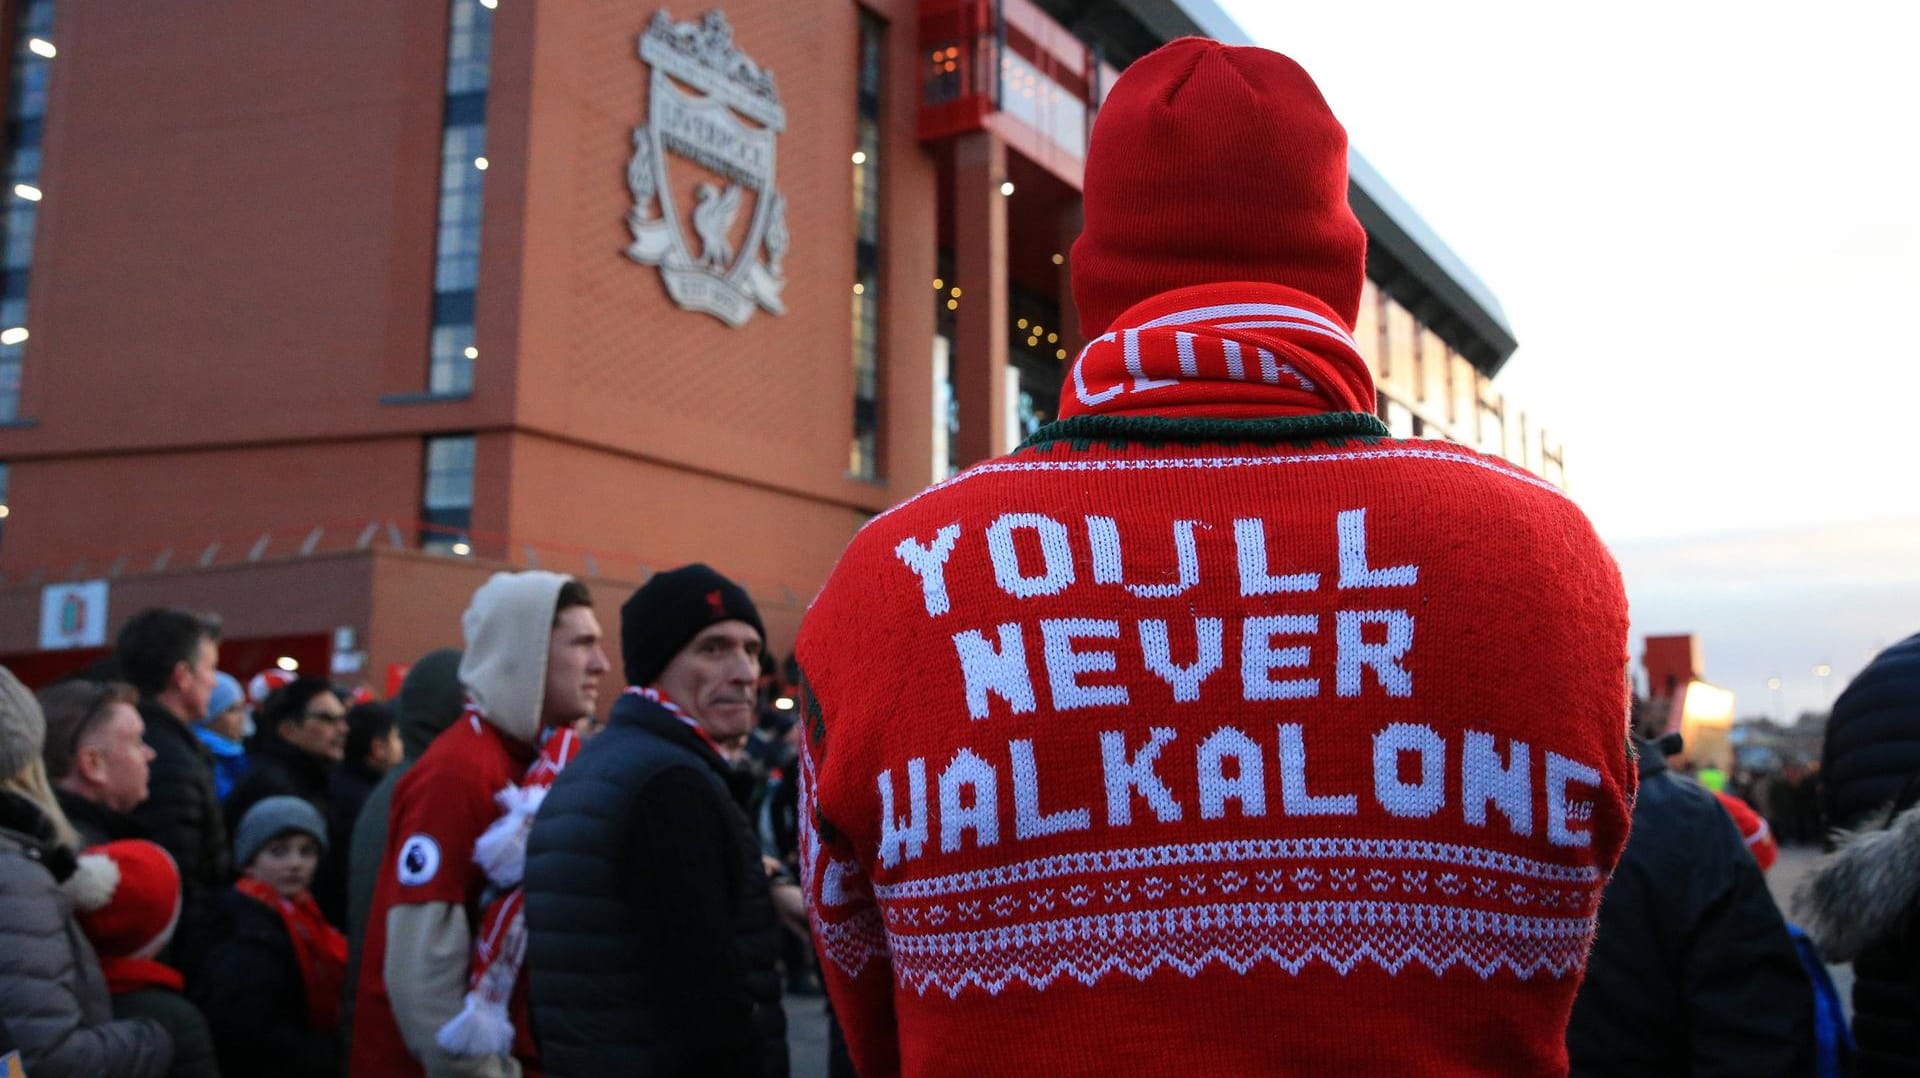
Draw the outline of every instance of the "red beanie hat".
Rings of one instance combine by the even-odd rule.
[[[181,881],[173,858],[161,847],[146,840],[120,840],[89,848],[79,859],[86,883],[75,892],[76,914],[82,928],[102,958],[152,958],[171,938],[181,909]]]
[[[1366,234],[1348,206],[1347,136],[1312,80],[1293,60],[1265,49],[1228,46],[1202,38],[1181,38],[1134,62],[1119,79],[1097,115],[1086,160],[1082,234],[1073,246],[1073,293],[1084,335],[1097,337],[1128,307],[1162,292],[1195,285],[1247,281],[1283,285],[1317,297],[1352,328],[1364,277]]]
[[[1742,799],[1721,791],[1714,791],[1715,795],[1733,820],[1748,848],[1763,872],[1771,868],[1778,856],[1778,846],[1766,821]]]

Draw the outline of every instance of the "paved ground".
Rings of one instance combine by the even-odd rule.
[[[1822,854],[1818,847],[1796,846],[1782,849],[1778,860],[1768,874],[1769,886],[1784,916],[1793,919],[1790,901],[1792,892]],[[1852,1016],[1852,984],[1853,976],[1851,966],[1828,966],[1828,970],[1850,1023]]]
[[[823,998],[818,996],[808,997],[789,995],[783,1000],[788,1023],[788,1038],[792,1078],[824,1078],[827,1073],[827,1034]]]
[[[826,1021],[820,997],[789,996],[785,999],[793,1078],[825,1078],[827,1051]],[[1792,847],[1781,850],[1779,859],[1768,875],[1768,883],[1783,914],[1790,916],[1790,893],[1818,859],[1820,851],[1812,847]],[[1828,968],[1851,1020],[1851,967],[1834,966]]]

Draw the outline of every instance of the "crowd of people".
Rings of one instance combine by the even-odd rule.
[[[1671,768],[1672,747],[1630,737],[1626,598],[1619,571],[1584,516],[1556,487],[1460,447],[1390,439],[1352,331],[1365,273],[1365,235],[1348,206],[1346,135],[1304,70],[1276,53],[1187,38],[1136,61],[1110,90],[1092,133],[1071,286],[1091,343],[1074,363],[1062,416],[1004,461],[973,469],[867,522],[808,609],[791,666],[778,667],[748,591],[701,563],[653,575],[620,605],[618,697],[603,702],[613,665],[587,584],[549,571],[499,572],[477,589],[458,626],[462,647],[421,656],[391,702],[362,701],[316,677],[223,675],[216,623],[182,609],[142,611],[120,628],[112,670],[31,691],[0,669],[0,1036],[32,1078],[187,1075],[783,1075],[790,1070],[782,994],[822,980],[837,1041],[836,1072],[866,1074],[1915,1074],[1920,1058],[1920,636],[1888,650],[1836,703],[1823,769],[1828,818],[1858,832],[1809,877],[1793,929],[1764,885],[1773,845],[1758,815]],[[1822,960],[1856,964],[1851,1029]]]
[[[816,992],[798,887],[793,690],[766,650],[759,614],[744,590],[699,565],[656,575],[625,604],[623,651],[630,686],[603,727],[595,718],[609,662],[586,585],[550,572],[499,573],[476,593],[462,623],[466,648],[434,651],[413,664],[393,701],[368,702],[321,679],[264,670],[246,686],[220,670],[218,621],[182,610],[149,609],[123,626],[111,663],[33,693],[0,667],[0,1054],[17,1048],[33,1077],[702,1073],[785,1073],[782,991]],[[538,982],[542,1036],[535,1038],[530,989]]]

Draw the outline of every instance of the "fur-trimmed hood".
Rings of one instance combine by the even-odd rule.
[[[1903,812],[1886,828],[1842,835],[1840,848],[1822,860],[1794,893],[1792,905],[1801,925],[1829,962],[1852,962],[1877,940],[1893,930],[1920,898],[1920,805]]]

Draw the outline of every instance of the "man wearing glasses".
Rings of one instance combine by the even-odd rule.
[[[303,676],[274,692],[263,706],[247,775],[233,790],[224,806],[230,831],[253,804],[269,796],[292,795],[310,802],[324,815],[329,808],[328,781],[330,773],[343,757],[347,731],[346,708],[325,680]]]

